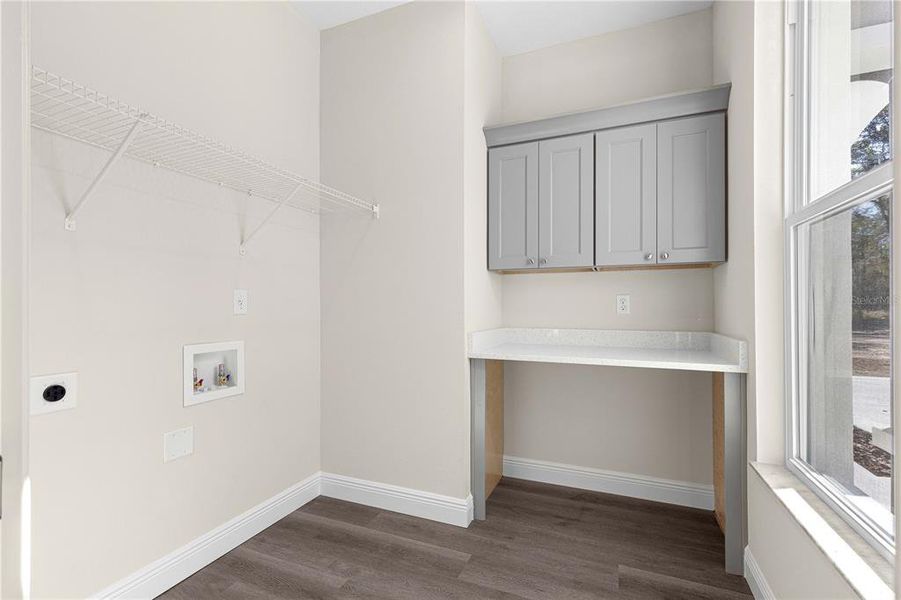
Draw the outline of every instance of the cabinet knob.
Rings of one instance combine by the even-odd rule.
[[[535,262],[534,258],[529,257],[527,260],[527,264],[531,265],[535,264]]]
[[[652,260],[654,257],[653,253],[650,252],[645,255],[645,259],[648,260]]]
[[[545,258],[540,258],[539,260],[539,264],[542,265],[546,264],[547,263],[547,259]]]
[[[665,260],[669,258],[669,256],[670,256],[668,252],[665,251],[660,254],[660,258]]]

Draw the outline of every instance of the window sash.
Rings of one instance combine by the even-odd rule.
[[[808,339],[807,304],[807,291],[799,286],[808,281],[806,270],[808,262],[805,225],[891,192],[893,185],[891,160],[817,198],[810,198],[810,42],[809,20],[812,6],[805,0],[789,0],[786,4],[785,42],[786,46],[785,143],[786,171],[785,175],[784,270],[785,358],[788,367],[785,372],[786,416],[785,433],[786,467],[887,558],[892,560],[895,552],[894,532],[885,532],[868,516],[847,500],[839,487],[802,459],[802,443],[807,443],[807,375],[809,371],[807,349],[803,341]],[[893,279],[890,292],[894,296],[896,283]],[[893,479],[896,461],[893,455]]]
[[[785,354],[790,367],[786,372],[787,423],[786,458],[787,467],[830,506],[845,517],[852,527],[889,559],[894,552],[893,532],[884,532],[872,519],[844,497],[843,491],[828,478],[818,472],[802,458],[803,445],[808,441],[807,386],[809,369],[807,349],[804,340],[808,339],[808,315],[804,309],[808,304],[806,284],[808,277],[806,270],[808,262],[806,231],[804,226],[849,209],[892,191],[891,163],[882,165],[787,218],[785,224],[785,304],[786,326]],[[892,295],[896,285],[892,281]]]

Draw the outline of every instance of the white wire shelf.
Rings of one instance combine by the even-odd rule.
[[[32,126],[113,152],[111,159],[67,216],[67,229],[74,229],[74,216],[106,174],[108,170],[122,155],[278,203],[261,224],[242,240],[242,247],[271,216],[278,208],[286,204],[318,215],[349,210],[366,212],[378,218],[379,206],[320,183],[297,175],[111,97],[37,67],[32,67],[31,112]]]

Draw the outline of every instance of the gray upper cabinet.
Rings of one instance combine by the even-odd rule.
[[[601,131],[596,134],[596,149],[595,188],[596,200],[595,255],[597,265],[644,265],[656,263],[657,236],[657,125],[651,124]]]
[[[704,263],[724,261],[726,257],[725,160],[725,117],[723,113],[713,114],[662,122],[657,125],[658,143],[657,237],[658,263]]]
[[[488,267],[493,270],[538,268],[538,231],[539,142],[489,149],[488,180],[489,184],[488,197]]]
[[[539,268],[592,266],[594,256],[594,221],[593,175],[594,167],[593,134],[585,134],[548,140],[539,142]]]
[[[521,270],[550,268],[635,267],[717,263],[726,261],[725,122],[731,83],[706,89],[658,97],[606,108],[523,123],[484,128],[489,153],[488,176],[488,267],[493,270]]]

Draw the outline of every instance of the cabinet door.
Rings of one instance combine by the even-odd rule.
[[[603,131],[596,134],[596,157],[595,180],[596,205],[595,256],[597,265],[636,265],[656,263],[657,195],[656,183],[657,171],[656,125],[651,124]]]
[[[658,220],[657,241],[658,263],[699,263],[724,261],[726,252],[725,191],[725,126],[723,113],[707,115],[658,123]]]
[[[538,268],[538,189],[539,177],[538,165],[539,143],[529,143],[490,149],[488,171],[489,186],[488,201],[488,268],[492,270]]]
[[[584,134],[542,141],[539,145],[539,264],[540,268],[593,266],[594,238],[593,163],[593,134]]]

